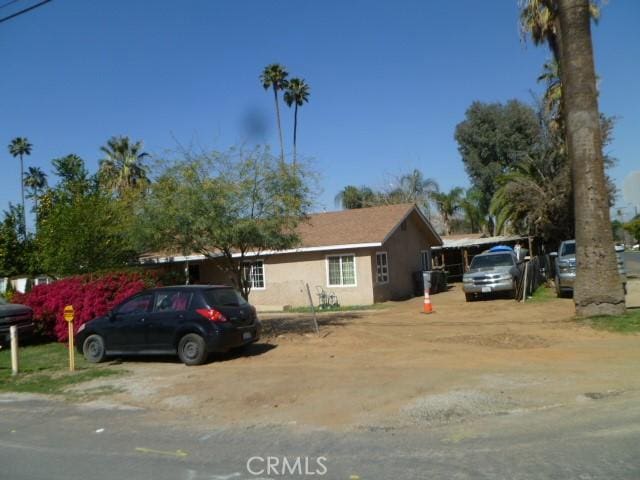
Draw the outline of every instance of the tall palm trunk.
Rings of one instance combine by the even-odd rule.
[[[24,181],[24,173],[23,154],[20,154],[20,166],[21,170],[20,177],[21,190],[22,210],[22,224],[21,226],[22,230],[22,234],[26,236],[26,215],[25,204]]]
[[[274,89],[274,97],[276,110],[277,122],[281,152],[281,162],[284,166],[284,151],[282,131],[281,126],[279,106],[277,91],[277,89],[274,84],[273,91]]]
[[[296,101],[294,109],[294,120],[293,141],[293,163],[294,167],[296,165],[297,155],[297,118],[298,108],[298,104]]]
[[[559,0],[559,15],[562,34],[561,57],[561,72],[564,91],[565,123],[567,145],[572,171],[575,211],[576,249],[577,272],[574,288],[574,299],[577,315],[590,316],[602,314],[619,314],[625,312],[625,301],[614,250],[602,151],[602,141],[597,100],[596,81],[590,27],[589,0]]]

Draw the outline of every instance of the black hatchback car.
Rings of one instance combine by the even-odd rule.
[[[225,352],[260,340],[261,324],[253,307],[233,288],[226,286],[196,285],[156,288],[141,292],[125,300],[106,316],[94,319],[81,326],[76,335],[77,348],[89,362],[97,363],[112,355],[155,354],[177,354],[182,362],[188,365],[204,364],[211,352]]]
[[[0,296],[0,344],[9,343],[11,326],[16,326],[20,337],[31,335],[34,331],[35,327],[33,320],[33,313],[32,309],[26,306],[17,304],[9,304]]]

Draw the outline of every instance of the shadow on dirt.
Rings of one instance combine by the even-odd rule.
[[[211,353],[204,365],[214,363],[236,359],[243,357],[253,357],[265,354],[278,346],[268,343],[255,343],[224,353]],[[107,363],[110,365],[122,365],[128,363],[159,363],[174,364],[178,365],[182,363],[179,359],[177,355],[127,355],[114,357]]]
[[[293,316],[274,317],[262,320],[263,326],[262,336],[266,338],[275,337],[279,335],[292,334],[296,335],[313,334],[315,335],[315,331],[312,314],[301,314]],[[322,327],[339,327],[347,325],[352,321],[363,317],[362,313],[352,312],[337,312],[333,313],[322,313],[317,316],[317,322],[322,334]]]

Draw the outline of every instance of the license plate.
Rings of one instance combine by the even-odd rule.
[[[491,287],[482,287],[482,293],[490,293],[491,291]]]
[[[244,332],[242,335],[242,339],[244,340],[248,340],[252,338],[252,336],[251,332]]]

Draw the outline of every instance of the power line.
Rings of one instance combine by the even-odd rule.
[[[41,2],[29,7],[19,11],[13,14],[0,19],[0,23],[2,23],[18,16],[28,12],[37,8],[53,0],[43,0]]]
[[[22,1],[20,0],[12,0],[2,5],[0,5],[0,9],[2,9],[11,5],[18,2],[18,1]]]

